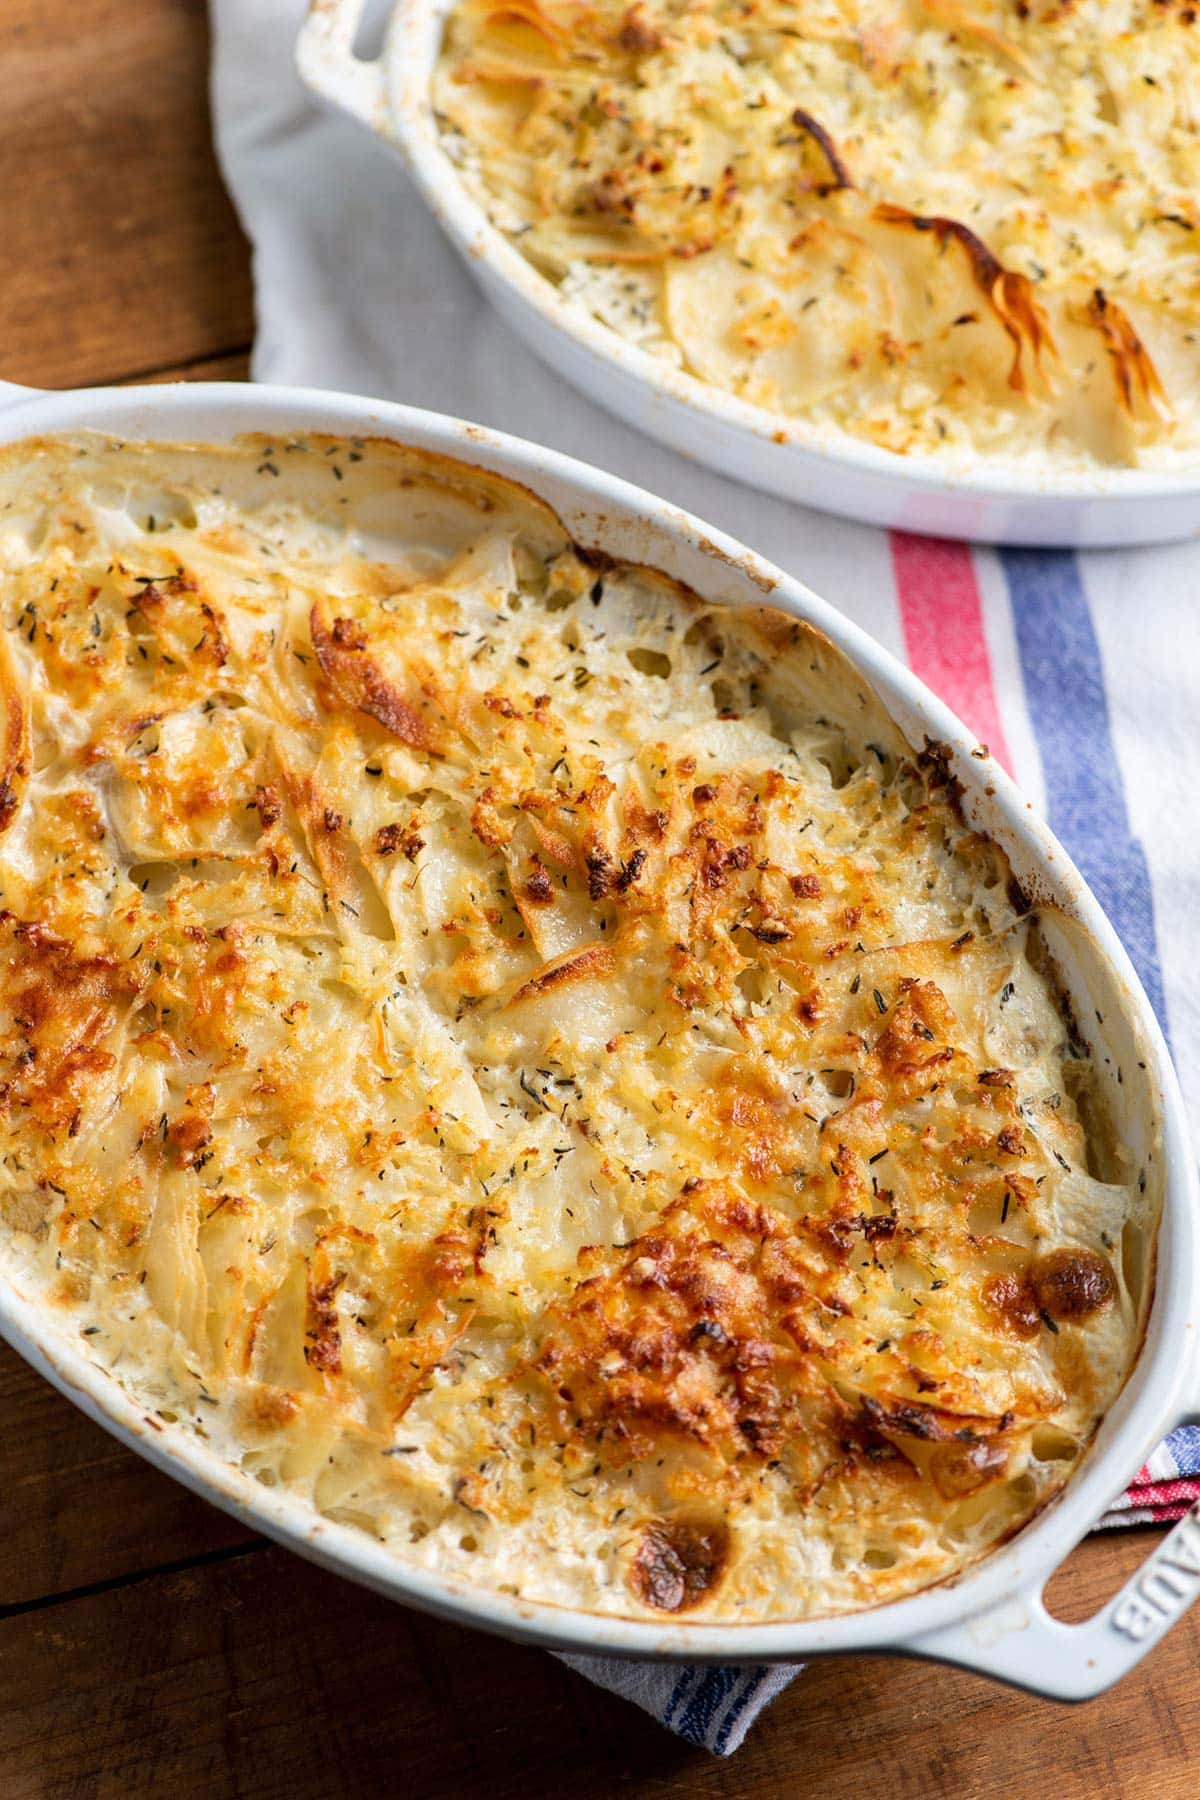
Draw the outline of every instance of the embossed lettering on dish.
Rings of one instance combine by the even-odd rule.
[[[1200,1504],[1198,1500],[1135,1581],[1130,1590],[1118,1597],[1110,1622],[1119,1631],[1136,1641],[1142,1641],[1153,1631],[1163,1628],[1196,1599],[1200,1591]]]

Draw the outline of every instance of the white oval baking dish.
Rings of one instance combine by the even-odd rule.
[[[608,410],[696,461],[787,499],[877,525],[983,542],[1049,546],[1125,546],[1184,538],[1200,532],[1200,457],[1190,472],[1172,475],[1133,470],[1037,472],[975,458],[905,457],[749,404],[641,351],[557,291],[490,222],[441,148],[430,101],[430,84],[451,0],[397,0],[381,56],[371,63],[355,57],[352,46],[367,0],[313,0],[296,49],[299,75],[322,101],[345,112],[399,153],[419,191],[496,310],[539,356]]]
[[[244,432],[380,435],[489,469],[524,484],[551,505],[577,540],[614,556],[659,567],[712,600],[733,604],[769,602],[811,623],[842,649],[881,698],[910,741],[946,744],[968,817],[1002,843],[1024,888],[1039,906],[1075,1013],[1107,1067],[1118,1128],[1135,1155],[1162,1159],[1164,1197],[1156,1291],[1141,1358],[1075,1477],[1037,1519],[960,1579],[875,1610],[822,1621],[745,1626],[623,1620],[521,1601],[407,1567],[361,1531],[322,1519],[305,1501],[265,1487],[219,1459],[183,1427],[148,1417],[11,1275],[0,1271],[0,1333],[94,1420],[188,1486],[291,1548],[399,1600],[485,1629],[578,1653],[715,1661],[802,1660],[815,1654],[887,1650],[954,1662],[1058,1698],[1079,1699],[1102,1691],[1141,1658],[1200,1590],[1200,1507],[1161,1542],[1130,1585],[1087,1624],[1067,1627],[1048,1616],[1039,1597],[1046,1580],[1172,1426],[1200,1416],[1200,1198],[1177,1081],[1148,1002],[1112,929],[1065,854],[986,751],[910,673],[827,603],[717,531],[620,480],[544,449],[464,423],[390,404],[308,390],[201,384],[42,394],[0,385],[0,443],[85,427],[127,438],[219,442]]]

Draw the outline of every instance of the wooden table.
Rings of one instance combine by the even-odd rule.
[[[832,1660],[812,1669],[766,1714],[732,1762],[694,1752],[544,1655],[426,1620],[319,1572],[255,1538],[116,1446],[0,1346],[0,1796],[6,1800],[135,1800],[141,1796],[199,1797],[490,1796],[653,1794],[928,1800],[932,1796],[1193,1796],[1200,1773],[1200,1610],[1108,1698],[1071,1712],[941,1668],[876,1659]],[[0,375],[50,387],[144,378],[243,376],[253,326],[247,252],[212,159],[206,104],[206,26],[201,0],[2,0],[0,21]],[[1086,1617],[1147,1550],[1145,1532],[1091,1539],[1057,1579],[1051,1597],[1064,1617]]]

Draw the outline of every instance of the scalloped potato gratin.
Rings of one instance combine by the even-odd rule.
[[[766,1621],[860,1609],[954,1574],[1022,1525],[1068,1478],[1136,1357],[1150,1285],[1158,1186],[1112,1142],[1087,1050],[1065,1013],[1038,928],[998,848],[966,825],[938,746],[910,747],[842,655],[810,627],[776,610],[709,605],[656,573],[576,546],[547,507],[504,479],[390,444],[313,438],[177,448],[81,438],[26,443],[0,454],[4,736],[0,804],[0,1261],[140,1404],[255,1476],[384,1541],[404,1562],[533,1599],[631,1615]]]
[[[450,10],[432,98],[442,145],[498,228],[569,300],[664,363],[826,436],[847,433],[895,453],[940,453],[1057,468],[1195,466],[1200,444],[1200,25],[1190,0],[627,0],[459,0]]]

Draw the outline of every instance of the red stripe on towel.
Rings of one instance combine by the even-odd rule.
[[[984,630],[982,600],[968,545],[892,532],[890,542],[908,664],[986,744],[995,758],[1011,773],[1012,764],[1000,716]]]

